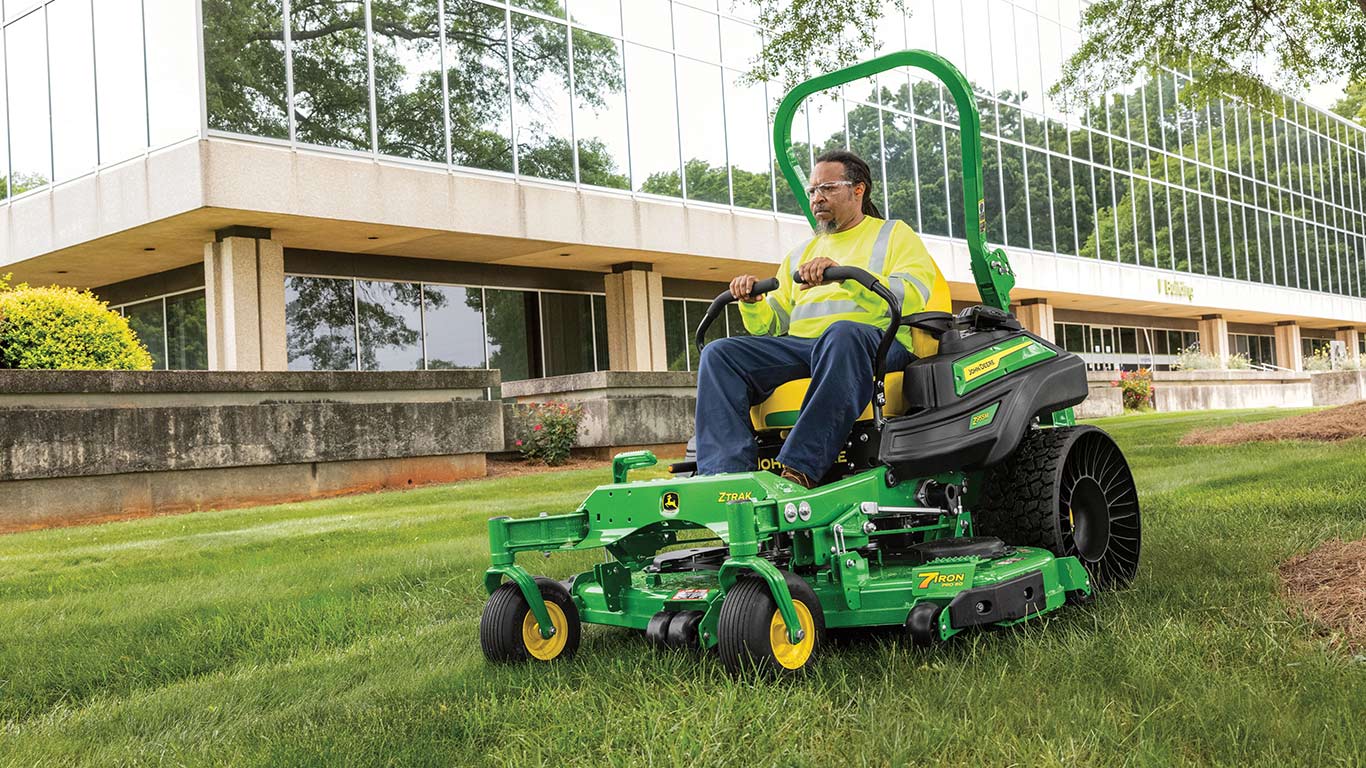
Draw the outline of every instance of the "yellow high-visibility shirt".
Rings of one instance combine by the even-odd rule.
[[[778,289],[766,295],[761,302],[739,304],[746,330],[755,335],[789,335],[804,338],[818,338],[834,321],[851,320],[885,329],[890,321],[885,301],[853,281],[816,286],[804,291],[791,277],[798,265],[823,256],[841,265],[861,267],[878,277],[900,300],[902,317],[926,310],[952,311],[948,285],[920,237],[904,222],[866,216],[857,226],[842,232],[816,235],[787,253],[777,270]],[[938,344],[926,333],[902,327],[897,340],[920,358],[936,353]]]

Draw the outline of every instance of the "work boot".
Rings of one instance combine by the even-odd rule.
[[[811,489],[816,485],[816,481],[799,471],[794,469],[785,467],[782,471],[780,476],[781,478],[797,484],[807,489]]]

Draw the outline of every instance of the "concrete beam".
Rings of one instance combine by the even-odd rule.
[[[204,245],[204,268],[207,322],[207,347],[210,369],[228,371],[281,371],[287,368],[284,287],[284,261],[282,244],[274,240],[230,236]]]
[[[1230,353],[1230,348],[1228,332],[1228,324],[1222,315],[1203,315],[1197,325],[1200,349],[1203,354],[1215,356],[1221,361],[1226,361]]]
[[[665,342],[662,277],[656,272],[629,268],[604,276],[606,298],[610,369],[616,371],[667,371]]]
[[[1284,321],[1276,325],[1274,332],[1276,365],[1280,367],[1295,371],[1303,371],[1303,363],[1301,351],[1301,330],[1299,325],[1292,321]]]

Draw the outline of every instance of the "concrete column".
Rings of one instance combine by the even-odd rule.
[[[1220,361],[1226,361],[1230,354],[1230,350],[1227,321],[1220,315],[1206,315],[1201,317],[1197,325],[1200,350],[1203,354],[1216,356]]]
[[[216,233],[216,241],[206,244],[204,260],[209,368],[214,371],[287,370],[285,316],[283,248],[280,242],[270,239],[269,229],[241,227],[231,227]]]
[[[1276,365],[1280,367],[1295,371],[1301,371],[1303,367],[1301,348],[1301,328],[1293,321],[1278,322],[1274,330]]]
[[[666,371],[668,365],[665,343],[662,277],[647,263],[629,262],[614,265],[612,273],[605,276],[609,354],[609,368],[618,371]]]
[[[1054,309],[1044,298],[1023,299],[1017,307],[1015,314],[1026,329],[1050,342],[1056,342],[1054,334]]]
[[[1359,333],[1355,327],[1349,326],[1337,328],[1335,335],[1335,339],[1343,342],[1347,349],[1347,359],[1355,364],[1359,358]]]

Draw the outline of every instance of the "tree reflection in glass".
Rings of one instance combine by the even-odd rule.
[[[361,370],[423,370],[422,337],[422,295],[419,283],[357,280],[355,285],[358,328],[360,347],[359,362]]]
[[[285,280],[286,316],[288,362],[289,370],[356,370],[356,351],[355,300],[352,280],[309,277],[290,275]]]
[[[206,83],[206,98],[209,126],[214,129],[280,139],[288,139],[288,131],[282,0],[203,0],[204,48]]]
[[[426,339],[427,364],[429,369],[486,368],[484,318],[481,288],[424,285],[425,310],[424,319]]]
[[[208,368],[205,294],[202,290],[166,298],[166,315],[168,367],[177,370],[203,370]]]
[[[501,370],[501,381],[516,381],[540,376],[537,294],[532,291],[502,290],[485,290],[485,316],[490,368]]]
[[[165,370],[167,366],[163,300],[159,298],[125,307],[124,313],[137,338],[147,349],[153,358],[153,370]]]
[[[371,145],[364,4],[358,0],[310,0],[291,4],[292,67],[294,78],[294,108],[297,137],[301,142],[352,150],[369,150]]]

